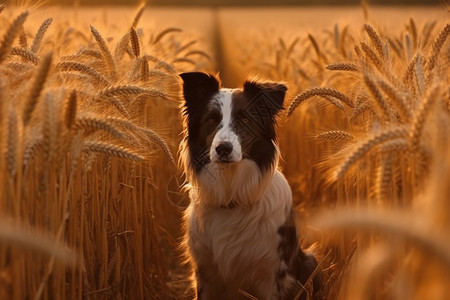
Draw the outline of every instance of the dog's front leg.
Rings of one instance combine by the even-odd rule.
[[[198,266],[195,272],[196,284],[196,292],[197,300],[215,300],[213,299],[222,300],[229,299],[229,292],[226,287],[223,281],[218,274],[217,270],[218,269],[210,265],[208,266]]]

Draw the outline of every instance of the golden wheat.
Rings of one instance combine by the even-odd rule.
[[[4,62],[8,55],[15,39],[28,16],[28,12],[26,11],[22,13],[11,23],[3,37],[3,38],[0,44],[0,64]]]

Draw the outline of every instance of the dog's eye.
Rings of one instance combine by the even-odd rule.
[[[249,119],[247,118],[242,118],[242,122],[245,124],[248,124],[249,123]]]
[[[217,122],[216,121],[214,118],[209,118],[208,120],[208,124],[213,125]]]

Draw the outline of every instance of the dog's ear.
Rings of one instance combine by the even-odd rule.
[[[183,73],[179,75],[183,81],[183,90],[185,101],[185,105],[188,110],[195,108],[196,106],[203,105],[209,101],[213,95],[219,92],[219,88],[220,84],[218,79],[214,76],[203,72],[189,72],[187,73]]]
[[[270,82],[260,82],[251,80],[247,80],[243,86],[243,91],[247,98],[251,101],[263,101],[267,108],[269,108],[271,113],[274,115],[283,108],[283,104],[287,88],[284,84],[280,83]]]

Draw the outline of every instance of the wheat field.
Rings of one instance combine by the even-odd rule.
[[[302,244],[318,255],[324,282],[321,299],[447,299],[450,292],[450,120],[450,27],[447,13],[444,19],[426,15],[422,18],[408,17],[398,26],[388,26],[371,18],[372,8],[363,3],[357,10],[363,19],[303,31],[285,27],[266,32],[256,26],[232,37],[236,38],[231,47],[217,36],[227,34],[223,21],[231,12],[202,13],[202,30],[196,31],[189,22],[183,27],[149,17],[147,5],[110,12],[103,10],[49,8],[27,4],[16,6],[0,5],[0,299],[193,299],[186,270],[180,257],[181,215],[188,202],[182,191],[183,175],[177,164],[177,149],[182,128],[179,108],[181,101],[179,72],[198,70],[223,72],[228,83],[247,74],[285,82],[289,88],[283,115],[279,119],[279,142],[283,158],[281,166],[291,185],[301,225]],[[308,299],[311,291],[304,289]]]

